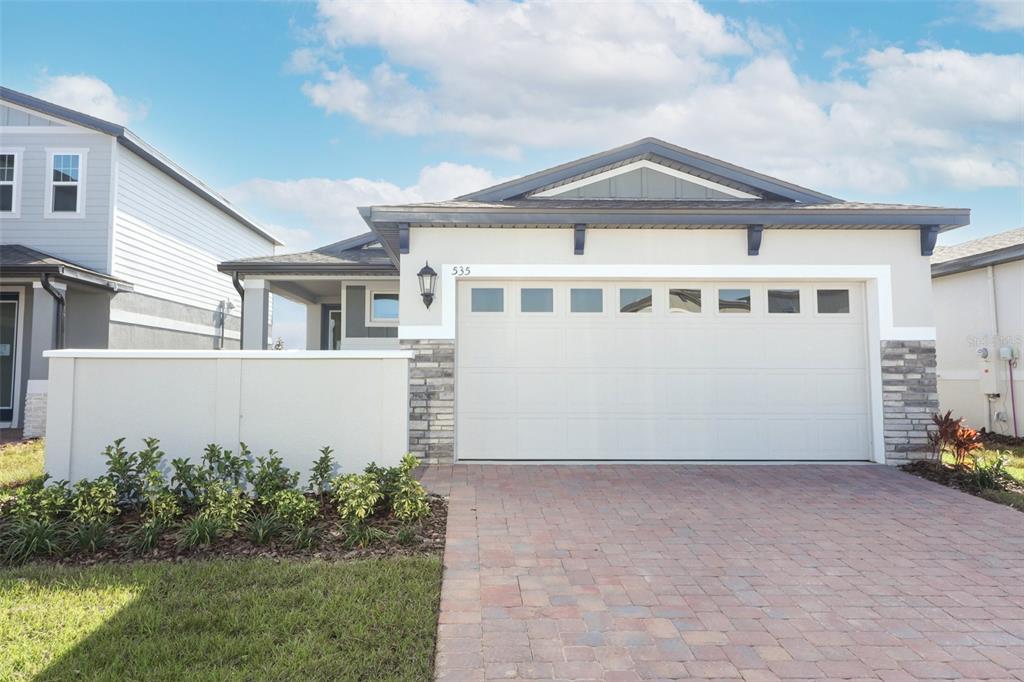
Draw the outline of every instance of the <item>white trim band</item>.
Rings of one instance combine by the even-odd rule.
[[[411,359],[416,356],[413,351],[397,350],[300,351],[244,350],[194,350],[132,350],[110,349],[63,349],[43,352],[45,358],[125,359],[248,359],[271,360],[347,360]]]
[[[110,322],[163,329],[207,336],[218,337],[222,334],[218,327],[196,323],[182,321],[151,315],[115,309],[111,309],[110,314]],[[224,329],[224,339],[240,340],[240,331]]]

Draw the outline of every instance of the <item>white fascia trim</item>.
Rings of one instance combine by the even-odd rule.
[[[99,349],[64,349],[43,352],[44,357],[51,358],[118,359],[241,359],[274,360],[369,360],[411,359],[415,357],[414,351],[396,350],[359,350],[325,351],[287,350],[282,351],[264,350],[251,350],[247,351],[227,350],[214,351],[210,350],[195,351],[181,350],[121,350]]]
[[[935,340],[935,327],[898,327],[894,325],[891,269],[890,265],[675,265],[563,264],[541,265],[509,264],[445,264],[440,271],[442,320],[441,325],[399,325],[399,339],[456,339],[456,279],[685,279],[810,280],[844,280],[871,281],[877,283],[879,340]],[[470,274],[455,276],[456,269]]]
[[[535,197],[554,197],[579,188],[624,174],[638,169],[645,168],[724,193],[739,199],[759,199],[760,197],[666,166],[647,160],[639,160],[634,162],[531,195]]]
[[[170,330],[188,333],[219,337],[221,332],[219,327],[188,322],[151,315],[115,309],[111,309],[110,314],[110,322]],[[240,340],[240,332],[233,330],[224,330],[225,339]]]

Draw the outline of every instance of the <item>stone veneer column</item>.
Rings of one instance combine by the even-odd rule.
[[[938,410],[938,403],[935,341],[881,341],[881,361],[885,451],[887,464],[896,465],[929,456],[931,451],[928,438],[933,425],[931,418]]]
[[[401,347],[415,352],[415,356],[409,363],[409,447],[411,453],[430,464],[454,462],[454,410],[455,384],[454,380],[455,344],[454,340],[404,340]]]

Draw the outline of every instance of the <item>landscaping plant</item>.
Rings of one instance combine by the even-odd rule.
[[[312,466],[308,489],[319,498],[321,504],[323,504],[326,494],[330,491],[330,480],[335,468],[335,463],[332,455],[333,450],[330,446],[326,446],[320,449],[320,455]]]

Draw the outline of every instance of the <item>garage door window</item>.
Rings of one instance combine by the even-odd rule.
[[[570,292],[570,311],[573,313],[603,313],[603,291],[599,288],[572,288]]]
[[[747,313],[751,312],[751,293],[750,289],[720,289],[718,292],[718,304],[720,313]]]
[[[548,313],[553,312],[553,290],[550,288],[523,288],[521,291],[521,312],[526,313]]]
[[[471,312],[503,312],[504,308],[503,303],[503,296],[504,290],[501,288],[473,288],[471,291]]]
[[[772,314],[796,314],[800,312],[800,293],[798,289],[768,289],[768,312]]]
[[[845,289],[819,289],[817,292],[817,312],[820,314],[848,314],[850,310],[849,290]]]
[[[652,311],[652,290],[648,288],[624,288],[619,290],[620,298],[620,313],[647,313]]]
[[[669,308],[670,312],[680,312],[701,313],[701,289],[694,289],[682,288],[682,289],[669,289]]]

